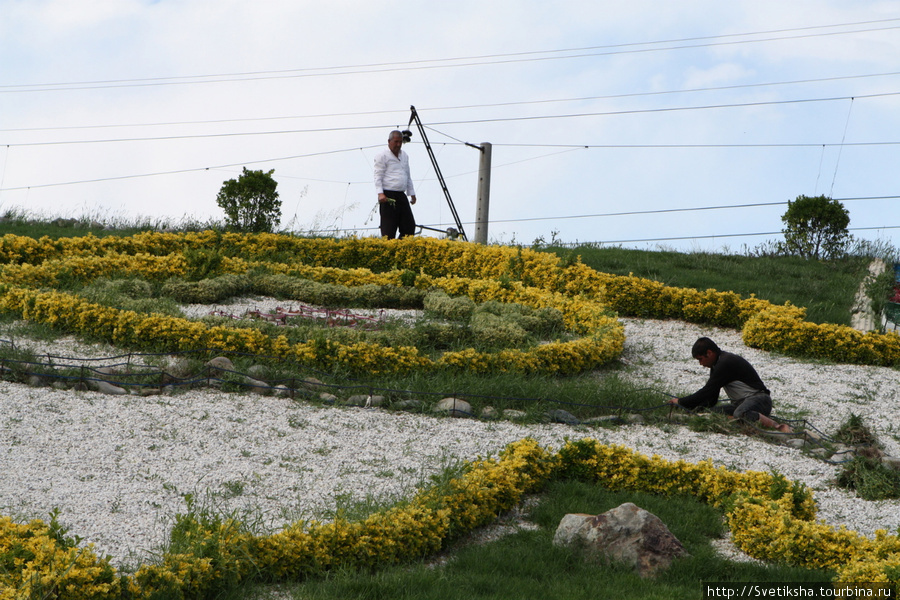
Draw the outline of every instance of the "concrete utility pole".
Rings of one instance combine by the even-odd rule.
[[[472,145],[481,150],[477,196],[476,215],[476,225],[474,237],[474,243],[487,244],[488,236],[490,184],[492,144],[488,143],[482,143],[481,147]]]

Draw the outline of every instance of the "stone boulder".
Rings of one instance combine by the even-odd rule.
[[[625,503],[616,508],[598,515],[578,514],[568,514],[563,517],[554,536],[553,544],[581,548],[589,560],[612,560],[630,565],[643,577],[652,577],[658,572],[669,567],[674,559],[687,554],[681,542],[673,535],[659,518],[631,503]]]
[[[93,389],[101,393],[113,395],[124,395],[128,394],[128,390],[103,380],[91,381]]]
[[[248,390],[252,393],[260,395],[269,395],[273,392],[273,388],[269,384],[264,381],[245,376],[244,380]]]
[[[381,407],[384,403],[385,398],[381,395],[375,395],[357,394],[349,397],[346,401],[346,405],[358,407],[371,408]]]
[[[433,412],[438,413],[446,414],[453,417],[461,418],[473,416],[473,409],[469,403],[460,399],[452,397],[441,399],[433,408]]]
[[[481,411],[480,418],[486,420],[495,420],[499,418],[499,413],[494,407],[490,406],[485,406]]]
[[[550,421],[556,423],[560,423],[572,425],[577,425],[581,423],[577,417],[571,413],[562,409],[555,409],[547,412],[547,416]]]
[[[506,409],[502,411],[502,415],[505,419],[512,420],[523,420],[528,417],[526,412],[513,409]]]
[[[204,365],[204,369],[214,372],[221,371],[234,371],[234,363],[228,358],[221,355],[210,360]]]
[[[320,392],[325,385],[322,381],[313,377],[308,377],[298,382],[301,388],[307,391],[314,392]]]

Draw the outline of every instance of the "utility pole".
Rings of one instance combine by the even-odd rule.
[[[486,142],[478,146],[467,144],[480,150],[481,154],[479,166],[479,174],[477,194],[476,215],[476,225],[474,239],[474,243],[487,244],[488,238],[489,208],[491,165],[492,144]]]

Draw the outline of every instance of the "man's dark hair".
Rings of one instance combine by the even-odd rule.
[[[696,358],[705,355],[710,349],[717,355],[721,353],[720,349],[714,341],[707,337],[700,337],[694,344],[691,351],[692,357]]]

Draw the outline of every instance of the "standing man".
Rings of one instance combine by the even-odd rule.
[[[400,131],[395,130],[390,133],[388,140],[388,147],[377,155],[374,162],[374,179],[379,205],[381,235],[391,239],[395,239],[399,228],[399,238],[415,234],[415,222],[410,204],[416,204],[416,197],[410,172],[408,155],[401,149],[403,137]]]
[[[724,413],[730,417],[751,422],[756,422],[765,427],[776,429],[783,433],[791,433],[791,428],[786,424],[779,424],[769,417],[772,409],[772,401],[770,393],[751,364],[739,355],[723,351],[708,337],[700,337],[692,347],[692,356],[699,361],[700,365],[710,369],[710,378],[700,390],[686,397],[669,399],[671,404],[690,409],[701,407],[714,407],[718,401],[720,390],[724,388],[731,404],[713,410]]]

